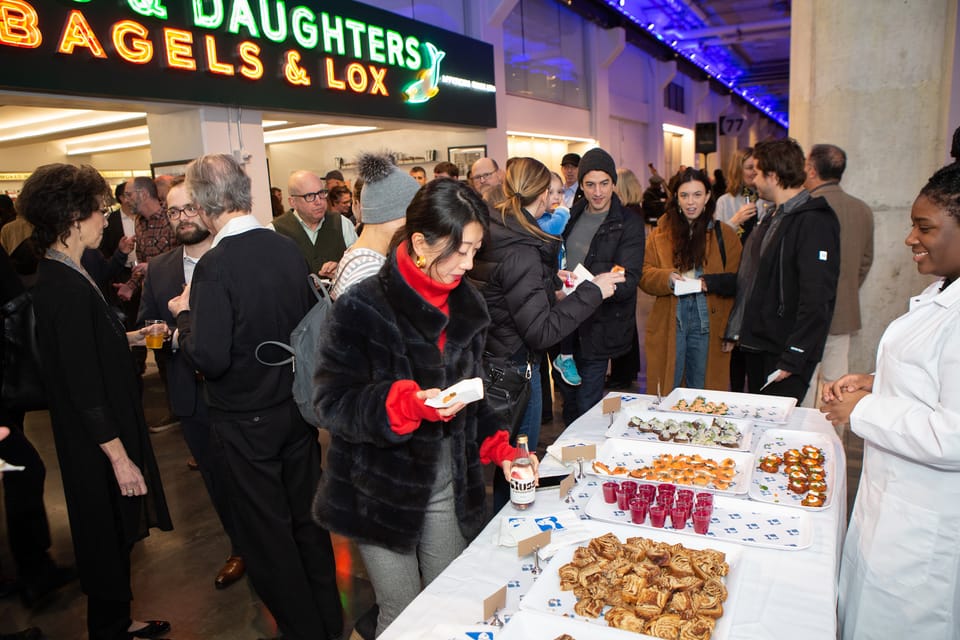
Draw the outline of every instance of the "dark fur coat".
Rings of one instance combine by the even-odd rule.
[[[460,380],[480,375],[480,364],[489,317],[482,297],[465,279],[449,295],[449,319],[422,298],[399,274],[395,252],[376,276],[357,284],[338,299],[319,347],[315,403],[322,425],[331,431],[332,441],[314,507],[314,516],[324,528],[362,542],[376,544],[402,553],[415,549],[422,532],[425,508],[430,496],[441,446],[451,447],[456,508],[461,530],[468,541],[478,533],[485,521],[485,487],[479,455],[479,444],[500,427],[484,401],[469,404],[448,423],[423,421],[420,427],[408,435],[397,435],[389,426],[385,403],[393,382],[414,379],[422,389],[444,388]],[[446,328],[446,343],[442,354],[436,344],[442,329]]]

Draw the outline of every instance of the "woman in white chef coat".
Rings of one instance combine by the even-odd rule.
[[[960,282],[960,163],[939,170],[921,191],[911,210],[912,228],[905,241],[921,274],[937,275],[940,279],[910,301],[909,312],[890,323],[880,343],[875,375],[849,374],[822,388],[823,410],[835,425],[847,423],[865,440],[862,475],[843,551],[839,583],[839,622],[844,640],[857,639],[922,638],[926,640],[960,640]]]

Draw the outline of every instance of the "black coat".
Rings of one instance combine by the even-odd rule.
[[[605,272],[618,265],[625,269],[625,282],[617,285],[615,294],[603,301],[594,314],[581,324],[578,332],[581,356],[591,359],[602,359],[620,356],[630,351],[636,331],[636,312],[637,290],[644,260],[645,232],[643,217],[622,206],[617,195],[613,193],[609,213],[594,236],[584,261],[584,267],[594,274]],[[586,198],[575,203],[571,211],[571,218],[564,232],[566,239],[586,209],[588,202]],[[571,272],[577,265],[566,265]]]
[[[415,548],[422,533],[425,507],[430,497],[441,447],[451,447],[456,511],[463,536],[471,540],[484,525],[486,492],[479,454],[480,443],[500,427],[484,401],[471,403],[447,423],[423,421],[418,430],[400,436],[390,429],[385,403],[394,381],[415,380],[422,389],[444,388],[460,380],[478,376],[489,318],[483,299],[465,279],[449,294],[449,318],[422,298],[401,276],[394,251],[378,275],[359,282],[336,300],[326,333],[321,336],[316,377],[316,409],[323,425],[331,431],[331,443],[313,511],[322,527],[360,541],[407,553]],[[441,353],[436,343],[442,330],[446,330],[445,348]]]
[[[148,528],[172,529],[158,470],[144,418],[136,372],[123,328],[93,286],[79,273],[59,262],[41,259],[33,297],[38,329],[38,337],[53,431],[62,475],[68,514],[82,586],[86,594],[116,601],[131,598],[124,558],[133,542],[148,535]],[[111,464],[98,445],[119,437],[131,459],[142,472],[148,491],[144,497],[122,497]]]
[[[185,286],[183,264],[183,245],[152,258],[148,272],[144,281],[137,322],[137,326],[143,326],[146,319],[157,319],[164,320],[172,330],[176,328],[176,320],[168,309],[169,300],[181,294]],[[165,341],[163,351],[167,361],[166,372],[170,405],[175,416],[188,417],[193,415],[196,409],[198,395],[202,396],[202,383],[198,382],[197,374],[192,362],[179,350],[173,351],[170,341]]]
[[[485,349],[496,359],[511,359],[519,364],[529,357],[531,362],[538,362],[542,352],[556,344],[572,332],[595,311],[603,300],[598,286],[585,282],[574,293],[558,303],[555,294],[559,287],[556,258],[559,241],[548,241],[535,236],[523,228],[517,220],[508,216],[505,224],[499,212],[493,211],[487,233],[469,276],[482,292],[491,318]],[[531,225],[536,225],[536,221],[524,211]]]
[[[746,305],[740,339],[741,346],[780,356],[777,368],[799,374],[808,365],[820,361],[833,316],[840,265],[840,226],[837,216],[823,197],[812,197],[785,214],[771,237],[762,238],[767,247],[760,258],[754,286]]]

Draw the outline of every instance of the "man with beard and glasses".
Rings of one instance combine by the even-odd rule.
[[[234,540],[232,520],[225,488],[217,479],[225,476],[216,466],[224,464],[210,446],[210,429],[207,406],[204,398],[202,378],[198,376],[192,363],[179,351],[175,339],[154,352],[158,365],[163,362],[167,392],[172,412],[180,421],[184,438],[206,486],[212,502],[232,545],[230,555],[214,580],[218,590],[234,583],[244,575],[245,569],[242,557]],[[168,309],[167,302],[180,294],[191,280],[195,265],[212,245],[213,237],[193,206],[182,177],[177,177],[168,193],[166,214],[179,246],[152,259],[143,288],[138,317],[138,325],[142,326],[147,319],[163,319],[173,330],[176,325],[175,319]]]

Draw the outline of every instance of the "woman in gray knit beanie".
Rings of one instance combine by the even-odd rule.
[[[420,187],[419,183],[406,172],[397,167],[391,153],[382,152],[378,154],[364,153],[358,157],[359,176],[364,182],[361,205],[361,219],[364,227],[357,241],[344,254],[339,263],[331,290],[331,297],[335,299],[354,284],[377,273],[385,262],[391,239],[397,230],[404,226],[406,209]]]

